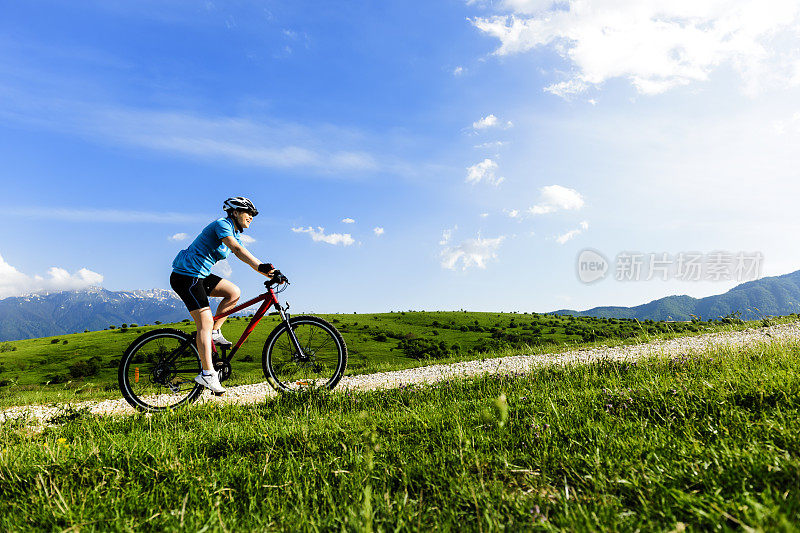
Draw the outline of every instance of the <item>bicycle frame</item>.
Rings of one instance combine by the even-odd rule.
[[[269,286],[268,291],[223,313],[221,313],[213,317],[215,321],[219,319],[230,315],[251,306],[259,301],[263,301],[245,330],[235,345],[231,349],[230,354],[225,355],[226,349],[222,347],[222,358],[227,362],[231,361],[234,355],[253,331],[261,319],[266,315],[269,308],[274,306],[277,310],[283,322],[288,322],[288,314],[285,310],[279,303],[273,289]],[[302,350],[291,328],[288,328],[289,335],[295,346],[299,351],[302,357]],[[212,343],[212,348],[213,352],[217,352],[217,346]]]

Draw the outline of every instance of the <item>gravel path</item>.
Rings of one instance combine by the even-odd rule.
[[[625,346],[586,348],[551,354],[513,356],[429,366],[403,370],[343,377],[336,390],[371,390],[398,387],[402,384],[428,384],[443,380],[473,376],[489,373],[522,372],[549,364],[583,364],[599,360],[633,361],[653,355],[660,356],[672,356],[689,354],[717,347],[742,347],[765,342],[783,343],[800,339],[800,322],[734,332],[712,333]],[[258,384],[230,386],[224,397],[216,398],[207,391],[197,401],[242,404],[256,403],[275,393],[266,381]],[[14,406],[0,412],[0,422],[25,416],[40,421],[46,421],[64,410],[65,404]],[[123,398],[100,401],[85,401],[69,405],[76,409],[89,409],[92,414],[133,414],[133,410]]]

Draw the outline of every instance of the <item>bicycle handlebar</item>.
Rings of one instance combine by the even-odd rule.
[[[273,286],[280,285],[284,283],[288,284],[290,283],[287,277],[280,272],[279,270],[275,270],[269,280],[264,282],[265,287],[269,289]]]

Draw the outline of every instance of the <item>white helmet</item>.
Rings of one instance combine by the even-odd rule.
[[[230,214],[231,211],[237,210],[248,211],[254,216],[258,215],[258,211],[251,200],[245,197],[231,197],[226,200],[223,205],[223,209],[226,213]]]

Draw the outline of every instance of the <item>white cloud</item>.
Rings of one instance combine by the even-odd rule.
[[[104,276],[83,267],[73,274],[62,268],[56,267],[49,268],[46,277],[37,275],[31,276],[25,274],[8,264],[0,255],[0,298],[23,295],[43,291],[55,292],[69,290],[81,289],[102,283]]]
[[[507,121],[504,125],[493,113],[473,123],[473,130],[479,130],[502,126],[506,128],[509,128],[513,126],[513,122]]]
[[[453,232],[458,229],[457,225],[452,228],[443,230],[442,237],[439,243],[439,244],[443,246],[448,244],[450,241]]]
[[[355,223],[355,220],[351,218],[345,218],[340,221],[346,224],[351,224]]]
[[[453,71],[453,75],[455,76],[459,76],[463,74],[464,72],[464,68],[461,66],[457,66]]]
[[[481,238],[480,235],[473,239],[464,240],[460,244],[453,246],[448,245],[452,236],[451,230],[445,230],[440,245],[444,246],[440,253],[441,261],[441,266],[446,269],[453,270],[460,264],[462,271],[474,266],[482,269],[486,269],[486,262],[497,258],[496,252],[505,238],[505,236],[501,236],[494,238]]]
[[[473,123],[473,128],[477,130],[489,128],[498,125],[498,120],[496,116],[491,114]]]
[[[515,209],[505,209],[504,212],[511,218],[517,218],[521,215],[520,214],[519,210]]]
[[[615,78],[627,78],[642,94],[657,94],[678,86],[706,80],[712,70],[723,65],[730,66],[741,74],[745,92],[754,93],[769,85],[800,85],[800,3],[795,0],[676,0],[667,2],[651,0],[621,0],[613,2],[589,2],[581,0],[554,3],[534,0],[506,0],[503,5],[511,14],[477,18],[470,20],[479,30],[498,39],[501,43],[494,53],[499,56],[520,53],[536,48],[549,47],[564,57],[574,68],[568,79],[550,85],[546,90],[563,97],[568,97]]]
[[[308,168],[327,173],[376,170],[379,166],[373,155],[360,148],[367,143],[364,134],[358,131],[329,124],[302,124],[271,119],[252,120],[247,117],[200,115],[180,110],[155,111],[144,109],[108,106],[78,101],[37,99],[20,93],[4,94],[0,101],[0,118],[33,125],[38,128],[60,131],[105,143],[145,148],[203,160],[219,160],[242,165],[270,168]]]
[[[496,172],[498,167],[497,163],[487,157],[481,162],[467,168],[467,176],[466,181],[477,183],[483,181],[496,186],[503,182],[505,178],[496,176]]]
[[[177,233],[169,237],[168,239],[172,241],[180,241],[184,240],[188,238],[188,234],[186,233],[180,232],[182,233]]]
[[[244,234],[240,234],[240,238],[243,244],[248,245],[256,242],[255,238],[249,235]]]
[[[384,234],[384,228],[382,227],[375,227],[373,230],[373,231],[376,236],[380,236]]]
[[[314,242],[324,242],[333,245],[339,245],[348,246],[354,244],[355,241],[349,233],[342,234],[338,233],[324,234],[324,228],[320,227],[314,228],[309,226],[308,228],[299,227],[297,228],[292,228],[292,231],[296,233],[308,233]]]
[[[549,185],[541,188],[540,202],[529,209],[529,213],[536,215],[545,214],[561,210],[580,210],[584,205],[584,199],[576,190],[557,185]]]
[[[502,4],[504,8],[514,12],[521,13],[530,14],[542,11],[551,8],[555,2],[555,0],[503,0]]]
[[[584,221],[580,223],[578,228],[569,231],[563,234],[556,237],[556,241],[560,244],[563,244],[582,233],[588,229],[588,222]]]
[[[232,274],[233,271],[231,266],[227,259],[223,259],[215,264],[212,269],[212,273],[224,278],[229,278]]]
[[[475,145],[474,144],[474,148],[499,148],[509,143],[502,141],[491,141],[483,143]]]
[[[487,218],[489,215],[489,213],[481,213],[479,216],[482,218]]]
[[[569,99],[574,96],[583,92],[589,87],[589,85],[579,80],[568,80],[563,82],[555,83],[544,88],[545,91],[561,97],[565,99]]]

